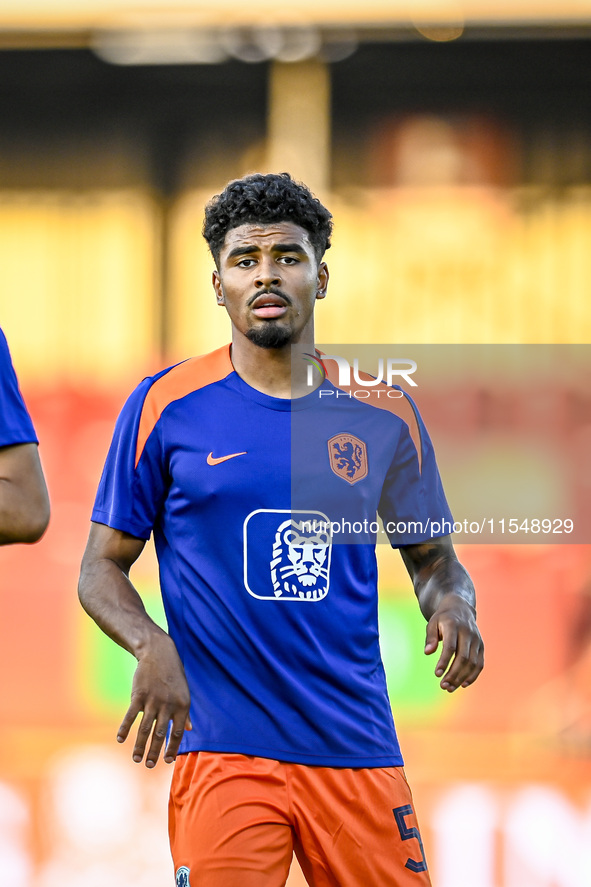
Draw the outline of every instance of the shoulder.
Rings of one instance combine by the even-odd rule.
[[[230,347],[227,345],[208,354],[194,357],[168,368],[153,376],[143,380],[132,395],[126,407],[132,411],[139,420],[137,440],[137,451],[141,452],[146,442],[166,409],[172,404],[199,390],[222,380],[234,371],[230,358]]]
[[[344,380],[341,376],[340,369],[333,358],[322,355],[323,365],[327,379],[338,390],[348,396],[349,402],[357,403],[360,410],[375,411],[375,415],[380,416],[386,425],[408,433],[418,453],[420,462],[426,435],[426,430],[418,409],[411,396],[398,385],[390,385],[363,371],[356,370],[353,379]]]
[[[170,367],[151,377],[145,378],[136,390],[143,400],[142,413],[153,417],[161,414],[168,405],[200,389],[223,379],[234,371],[230,358],[229,346],[226,346],[208,354],[191,358]]]
[[[190,358],[180,363],[167,368],[154,376],[143,380],[140,386],[145,392],[145,405],[158,408],[160,412],[169,404],[197,390],[215,382],[220,381],[234,370],[230,358],[229,345],[208,354]]]

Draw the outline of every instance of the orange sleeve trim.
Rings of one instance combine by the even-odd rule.
[[[408,426],[409,433],[417,451],[420,471],[422,466],[422,444],[419,426],[414,409],[411,402],[404,391],[392,388],[386,384],[380,383],[379,385],[363,388],[363,392],[369,392],[368,397],[356,398],[361,402],[396,415]],[[322,354],[322,360],[326,370],[328,379],[335,387],[350,392],[354,398],[353,386],[341,386],[338,381],[338,368],[336,362],[325,358]],[[359,372],[359,379],[371,381],[374,377],[367,373]],[[387,392],[395,390],[401,395],[396,397],[390,397]]]
[[[169,404],[197,390],[224,378],[233,371],[230,355],[230,346],[227,345],[209,354],[189,359],[174,367],[167,373],[159,378],[151,387],[145,399],[139,423],[135,464],[137,466],[148,438],[153,430],[164,410]]]

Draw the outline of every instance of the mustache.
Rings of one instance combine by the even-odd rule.
[[[284,300],[287,306],[292,306],[292,301],[290,297],[278,288],[271,287],[256,292],[248,301],[247,305],[250,307],[254,302],[257,299],[261,296],[268,295],[274,295]]]

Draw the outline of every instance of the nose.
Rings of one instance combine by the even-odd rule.
[[[277,265],[270,259],[268,260],[263,260],[258,266],[258,272],[255,281],[255,286],[258,288],[269,288],[272,286],[279,286],[281,283],[281,278],[278,272]]]

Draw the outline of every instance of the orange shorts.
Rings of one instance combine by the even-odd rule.
[[[169,816],[170,837],[177,887],[284,887],[294,851],[310,887],[431,887],[408,785],[402,767],[353,769],[310,766],[236,754],[198,752],[178,756],[171,785]]]

